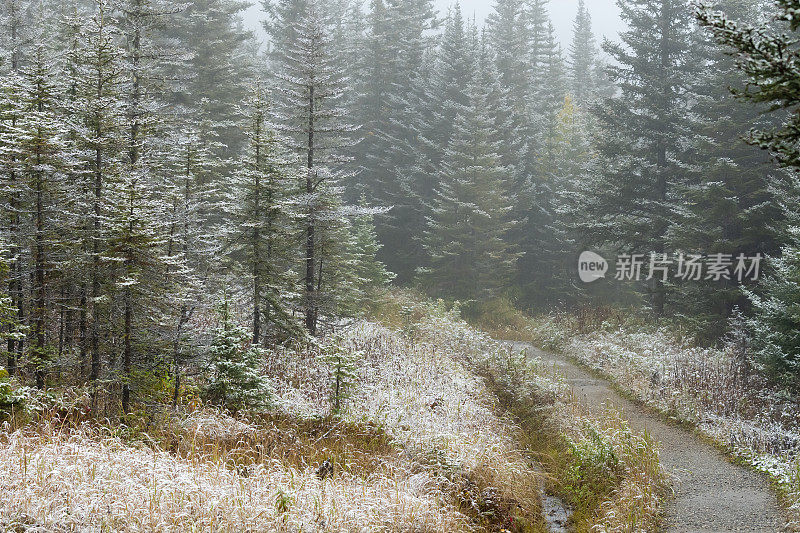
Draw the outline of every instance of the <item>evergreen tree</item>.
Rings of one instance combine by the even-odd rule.
[[[785,121],[777,127],[755,129],[751,135],[751,142],[772,152],[782,164],[792,168],[800,167],[800,117],[795,112],[800,102],[800,91],[795,87],[797,57],[799,53],[794,45],[797,41],[796,34],[800,26],[800,20],[795,16],[800,4],[797,0],[776,0],[777,13],[773,19],[774,28],[754,26],[748,22],[733,21],[723,12],[700,8],[696,14],[700,24],[711,29],[718,42],[726,47],[735,58],[737,67],[746,78],[747,84],[734,93],[751,102],[768,104],[775,109],[787,110]],[[781,30],[785,23],[792,34],[785,34]]]
[[[354,217],[351,228],[352,238],[352,254],[354,261],[355,288],[358,297],[363,299],[371,290],[384,287],[394,279],[394,274],[388,271],[385,266],[377,257],[383,245],[379,242],[373,221],[374,215],[383,213],[382,209],[369,209],[366,205],[366,200],[362,197],[360,214]]]
[[[20,126],[25,114],[24,89],[24,81],[20,75],[12,71],[6,78],[0,94],[0,166],[2,166],[2,180],[0,184],[0,193],[2,200],[3,232],[7,237],[6,250],[9,266],[7,293],[16,307],[16,319],[20,322],[25,321],[23,278],[21,217],[24,185],[21,166],[24,156]],[[7,339],[7,370],[11,376],[17,372],[17,362],[21,361],[24,344],[24,339],[9,335]]]
[[[347,177],[343,170],[348,161],[344,150],[353,142],[348,139],[356,129],[344,121],[344,111],[339,105],[345,89],[340,72],[336,70],[331,53],[331,45],[320,7],[316,1],[311,1],[299,21],[295,23],[296,39],[279,52],[278,75],[281,85],[282,96],[277,102],[280,107],[279,120],[289,148],[298,155],[303,164],[302,193],[299,197],[299,215],[302,219],[304,246],[303,300],[302,304],[306,328],[312,334],[316,334],[320,313],[334,315],[341,309],[342,297],[349,290],[348,273],[352,266],[346,258],[348,221],[342,208],[340,183]]]
[[[73,66],[76,71],[76,95],[72,111],[79,123],[76,142],[85,171],[82,175],[85,181],[79,186],[83,196],[79,201],[79,216],[87,218],[89,223],[84,235],[88,274],[87,313],[91,318],[88,334],[88,349],[91,360],[90,380],[95,381],[101,378],[102,358],[100,339],[106,322],[102,313],[109,313],[107,286],[109,274],[101,258],[108,246],[107,218],[110,206],[108,193],[115,188],[124,160],[124,142],[123,137],[124,111],[121,91],[125,71],[123,66],[124,52],[118,45],[119,28],[107,0],[98,0],[93,14],[81,32],[80,50],[77,56],[78,64]]]
[[[259,409],[268,407],[271,401],[271,392],[268,380],[259,374],[258,362],[263,359],[263,355],[256,346],[247,347],[247,332],[232,320],[227,296],[220,308],[219,324],[208,352],[210,367],[210,379],[203,391],[203,396],[210,401],[236,411],[243,409]]]
[[[678,186],[688,179],[691,149],[693,89],[698,62],[692,53],[693,31],[688,3],[681,0],[635,0],[619,3],[622,19],[629,24],[629,29],[621,35],[622,43],[605,42],[604,48],[618,63],[608,67],[610,77],[620,86],[620,94],[603,102],[596,110],[601,129],[598,145],[600,156],[585,178],[584,219],[581,229],[586,242],[596,247],[605,244],[613,245],[626,252],[649,255],[669,253],[668,231],[674,220],[674,207],[678,202]],[[654,315],[661,316],[665,312],[667,289],[661,277],[653,276],[646,289]]]
[[[700,119],[696,132],[697,146],[694,162],[704,170],[680,189],[684,202],[679,219],[669,232],[673,248],[693,253],[744,255],[748,257],[771,255],[778,252],[780,237],[777,233],[781,223],[782,214],[770,188],[780,180],[767,153],[746,144],[744,138],[753,126],[767,127],[769,119],[764,105],[748,106],[735,100],[730,89],[743,90],[742,79],[731,57],[713,43],[706,42],[702,34],[695,45],[696,54],[706,53],[705,67],[695,89]],[[681,283],[676,289],[676,306],[695,327],[703,340],[712,341],[724,335],[728,317],[737,309],[746,311],[749,306],[738,279],[731,279],[716,283]],[[754,22],[761,15],[759,5],[732,0],[718,4],[729,16]]]
[[[353,153],[358,165],[358,177],[362,184],[350,193],[352,200],[365,191],[371,201],[393,208],[385,215],[377,218],[377,232],[385,245],[380,256],[390,270],[397,273],[399,282],[409,282],[413,277],[414,269],[423,256],[419,241],[424,203],[431,198],[430,163],[419,141],[429,132],[429,114],[432,109],[430,86],[431,81],[430,64],[431,31],[438,26],[432,0],[375,0],[371,3],[365,47],[366,64],[363,68],[364,78],[356,81],[356,89],[361,96],[356,122],[362,124],[363,137]]]
[[[51,49],[47,46],[46,37],[42,34],[38,39],[27,66],[22,69],[25,82],[25,117],[19,126],[23,131],[21,150],[23,154],[22,165],[28,190],[31,194],[33,239],[29,247],[32,251],[32,276],[31,329],[28,358],[35,371],[37,387],[44,388],[46,373],[54,352],[48,344],[47,339],[48,310],[51,306],[48,295],[58,237],[54,213],[59,203],[63,202],[62,193],[63,189],[62,176],[72,155],[67,143],[66,134],[60,123],[57,104],[61,94],[56,82],[57,71],[51,59]]]
[[[576,17],[573,26],[572,40],[569,49],[569,79],[570,91],[575,101],[580,107],[584,108],[599,97],[612,97],[614,89],[609,83],[604,72],[604,66],[599,56],[592,28],[591,16],[583,0],[580,0]]]
[[[472,299],[498,296],[511,282],[517,255],[512,247],[504,241],[513,224],[509,220],[512,206],[508,196],[510,173],[500,164],[499,143],[491,138],[491,118],[488,114],[487,95],[475,80],[469,87],[469,104],[463,108],[456,118],[452,140],[446,152],[438,177],[439,187],[436,194],[432,215],[428,221],[425,244],[430,256],[430,267],[421,271],[421,279],[433,292],[461,299]]]
[[[198,127],[186,127],[176,132],[173,149],[167,163],[168,179],[165,194],[169,206],[165,218],[168,226],[166,240],[167,281],[179,312],[174,323],[172,345],[173,405],[177,404],[181,383],[181,365],[192,353],[192,343],[188,336],[187,328],[196,311],[203,308],[204,294],[213,289],[209,277],[219,249],[218,236],[213,230],[209,219],[212,203],[216,195],[211,184],[213,175],[220,167],[219,159],[214,156],[213,143],[204,141],[211,136],[200,132],[205,125],[201,123]]]
[[[214,145],[215,155],[226,161],[237,157],[245,140],[238,129],[234,110],[247,94],[247,81],[251,76],[253,55],[251,50],[252,34],[243,27],[240,14],[249,6],[247,2],[236,0],[197,0],[190,3],[179,13],[173,16],[166,35],[178,40],[180,48],[191,54],[191,59],[184,67],[177,69],[173,76],[179,75],[181,83],[175,97],[175,103],[189,110],[197,121],[204,122],[212,126],[206,133],[212,137],[205,141],[219,143]]]
[[[750,142],[769,151],[790,172],[787,186],[775,187],[787,221],[788,229],[783,236],[787,241],[779,256],[770,261],[771,271],[756,290],[746,292],[755,310],[750,324],[754,337],[754,348],[775,375],[794,387],[798,386],[798,323],[797,316],[798,294],[798,251],[800,247],[796,204],[798,185],[794,171],[800,167],[800,151],[797,146],[799,120],[796,112],[800,103],[800,93],[796,86],[798,53],[796,48],[797,34],[800,24],[796,16],[800,3],[794,0],[775,1],[776,13],[770,21],[755,26],[752,19],[745,21],[732,20],[743,13],[728,13],[700,8],[696,15],[701,24],[711,30],[717,40],[734,58],[736,67],[744,77],[745,86],[734,86],[734,94],[749,102],[786,112],[779,117],[783,122],[757,124],[748,137]],[[749,184],[734,173],[738,183]],[[750,189],[758,193],[760,183]]]
[[[227,199],[226,236],[228,243],[227,251],[252,281],[252,342],[255,346],[264,341],[267,335],[274,337],[280,333],[292,332],[295,328],[289,312],[290,301],[286,296],[295,292],[291,278],[292,256],[291,235],[294,229],[295,216],[289,207],[298,193],[296,171],[291,168],[277,134],[269,123],[270,115],[269,97],[261,81],[256,81],[241,113],[248,119],[247,135],[249,143],[238,172],[235,176]],[[271,331],[264,333],[265,326]]]
[[[8,0],[2,4],[0,15],[1,39],[3,50],[2,67],[4,71],[3,118],[3,190],[5,198],[3,213],[3,224],[7,226],[9,236],[8,251],[10,272],[8,278],[8,292],[17,309],[17,320],[24,323],[26,319],[24,299],[24,280],[25,268],[22,255],[22,230],[21,219],[23,196],[21,184],[22,177],[19,173],[20,146],[16,126],[22,115],[21,97],[23,84],[20,73],[33,39],[30,22],[33,18],[33,3],[26,0]],[[12,376],[16,371],[17,361],[21,359],[24,351],[24,338],[8,336],[8,371]]]

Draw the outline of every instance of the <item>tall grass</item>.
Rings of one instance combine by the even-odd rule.
[[[591,321],[592,327],[582,327],[577,316],[563,314],[538,317],[530,320],[523,334],[542,348],[562,352],[605,374],[640,400],[673,417],[694,424],[704,433],[756,468],[768,474],[781,489],[791,510],[794,527],[800,527],[800,479],[796,474],[800,468],[800,401],[770,383],[735,342],[716,348],[697,347],[689,337],[669,327],[646,326],[614,316]]]

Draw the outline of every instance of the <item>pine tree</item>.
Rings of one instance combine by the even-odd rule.
[[[691,111],[693,88],[698,62],[691,52],[693,34],[688,3],[681,0],[637,0],[620,4],[623,18],[631,27],[621,35],[622,43],[605,43],[604,48],[618,63],[608,67],[611,78],[620,86],[620,95],[603,101],[596,114],[603,132],[599,136],[599,159],[586,177],[584,219],[581,229],[587,245],[612,244],[629,253],[650,254],[668,254],[668,231],[674,220],[673,206],[678,202],[678,185],[688,179],[691,148],[689,141],[694,127]],[[664,315],[667,290],[660,276],[653,276],[646,290],[655,316]]]
[[[510,218],[512,205],[508,197],[510,174],[501,164],[498,152],[501,144],[491,138],[491,118],[488,113],[487,95],[474,79],[469,86],[469,104],[463,108],[456,118],[452,140],[446,152],[438,178],[439,183],[432,214],[428,222],[425,244],[430,256],[430,267],[420,272],[421,280],[435,293],[462,299],[472,299],[499,296],[510,284],[518,255],[505,240],[512,225]]]
[[[320,313],[336,313],[342,296],[348,289],[348,270],[352,266],[346,259],[347,243],[346,234],[348,225],[342,207],[340,182],[347,178],[342,169],[348,162],[343,150],[353,142],[348,139],[356,129],[344,121],[344,111],[339,105],[345,89],[341,75],[335,68],[331,52],[331,45],[320,7],[316,1],[311,1],[299,21],[295,23],[296,40],[279,52],[278,77],[281,82],[282,97],[278,99],[281,127],[285,131],[288,147],[299,156],[304,167],[302,194],[298,199],[304,237],[303,310],[306,328],[312,334],[316,334]]]

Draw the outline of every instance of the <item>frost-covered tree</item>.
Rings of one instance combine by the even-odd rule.
[[[352,265],[346,258],[348,221],[342,208],[340,183],[346,176],[343,170],[347,160],[345,149],[352,144],[350,138],[356,129],[345,121],[345,110],[339,105],[345,89],[341,73],[336,69],[327,27],[318,1],[310,1],[300,19],[294,23],[296,39],[279,52],[277,67],[281,94],[277,101],[280,125],[290,150],[297,154],[302,164],[302,194],[298,196],[298,212],[303,228],[303,293],[302,306],[307,330],[315,335],[321,314],[335,314],[348,287],[348,271]]]
[[[695,100],[693,93],[699,62],[692,52],[694,34],[688,2],[681,0],[634,0],[619,3],[622,19],[629,24],[629,29],[621,34],[621,43],[606,42],[604,48],[617,62],[608,67],[609,76],[621,87],[618,95],[607,99],[595,109],[602,131],[598,136],[599,157],[584,178],[585,188],[582,233],[595,246],[610,244],[630,253],[659,254],[669,253],[668,231],[676,216],[673,207],[678,201],[678,187],[694,169],[690,166],[694,120],[691,109]],[[653,313],[660,317],[665,311],[667,288],[659,276],[654,276],[645,288]]]
[[[237,157],[245,140],[238,129],[235,114],[236,108],[247,94],[247,81],[251,76],[253,58],[252,47],[252,33],[244,28],[241,15],[250,3],[238,0],[196,0],[185,5],[185,9],[171,17],[165,36],[177,39],[181,48],[191,55],[191,60],[170,74],[181,82],[174,97],[175,103],[192,111],[195,120],[206,122],[212,128],[207,133],[213,137],[207,141],[219,142],[214,146],[215,155],[226,161]]]
[[[82,196],[78,201],[79,215],[89,220],[84,235],[88,274],[87,313],[91,318],[88,334],[88,349],[91,359],[90,380],[95,381],[101,377],[102,355],[100,342],[103,328],[108,324],[103,314],[109,312],[107,287],[108,271],[102,260],[102,254],[106,251],[108,240],[107,218],[110,206],[108,192],[115,187],[125,160],[123,129],[125,113],[122,92],[122,85],[125,72],[123,65],[125,54],[119,43],[119,29],[110,4],[107,0],[98,0],[93,13],[81,31],[79,52],[75,55],[78,64],[70,66],[76,70],[76,94],[71,111],[78,124],[76,143],[84,169],[83,182],[79,185]]]
[[[378,259],[378,255],[383,245],[379,242],[373,220],[374,216],[383,212],[383,210],[371,210],[366,205],[366,199],[362,197],[360,214],[354,217],[351,227],[352,238],[351,243],[354,266],[355,289],[360,297],[365,296],[372,290],[384,287],[394,279],[394,274],[388,271],[385,265]]]
[[[385,244],[380,257],[403,283],[413,280],[414,269],[423,256],[419,240],[425,207],[423,203],[430,200],[432,192],[430,161],[426,160],[431,146],[420,141],[430,133],[429,119],[433,110],[431,87],[433,56],[431,52],[432,32],[438,25],[432,0],[374,0],[370,4],[364,48],[363,78],[353,80],[355,89],[360,95],[354,122],[362,125],[362,138],[353,152],[358,168],[357,181],[349,196],[354,201],[364,192],[372,202],[393,208],[375,219],[380,240]]]
[[[26,66],[21,70],[25,83],[25,116],[19,127],[23,132],[21,140],[22,169],[31,198],[30,203],[32,215],[32,241],[29,248],[32,252],[32,299],[30,307],[31,321],[31,331],[28,352],[28,360],[35,372],[37,387],[44,388],[47,368],[55,352],[47,341],[48,327],[50,280],[59,240],[57,221],[58,204],[64,201],[63,173],[69,166],[72,154],[59,112],[58,103],[62,91],[56,82],[58,73],[52,59],[52,49],[48,47],[45,35],[41,34]]]
[[[296,224],[292,206],[299,192],[296,168],[291,165],[277,132],[269,122],[271,117],[270,97],[261,81],[255,81],[241,112],[247,119],[246,134],[248,141],[243,157],[226,196],[224,230],[227,242],[226,251],[251,281],[252,315],[252,343],[257,346],[267,338],[294,331],[295,327],[290,315],[291,295],[296,292],[292,282],[293,271],[292,258],[294,251],[292,239]]]
[[[573,24],[572,39],[569,48],[568,60],[569,64],[569,85],[570,91],[577,105],[584,108],[599,97],[606,97],[613,96],[614,88],[609,82],[604,71],[605,67],[599,56],[599,52],[592,29],[591,15],[584,1],[580,0],[576,17]]]
[[[263,360],[263,355],[256,346],[248,346],[246,330],[235,323],[230,311],[227,296],[219,308],[219,323],[207,355],[210,365],[209,380],[202,392],[207,400],[233,410],[266,408],[271,404],[271,388],[268,380],[260,374],[258,369],[259,361]]]
[[[511,177],[508,169],[502,166],[499,155],[500,143],[492,139],[487,96],[479,84],[473,81],[468,88],[469,103],[462,108],[455,120],[453,137],[447,149],[438,177],[439,186],[425,236],[425,246],[430,255],[429,266],[420,272],[420,280],[436,293],[463,299],[483,298],[497,296],[510,285],[518,255],[506,239],[513,224],[510,218],[512,207],[508,194]]]
[[[25,322],[24,282],[25,270],[22,254],[22,228],[21,217],[23,205],[22,177],[19,173],[20,146],[16,126],[22,115],[22,82],[20,71],[27,57],[34,37],[30,23],[33,18],[34,4],[27,0],[8,0],[2,3],[0,14],[0,39],[3,54],[1,66],[4,76],[2,104],[3,110],[1,140],[3,175],[2,193],[4,198],[2,224],[9,234],[8,255],[10,272],[8,278],[8,292],[16,307],[18,321]],[[24,338],[9,336],[8,341],[8,372],[13,375],[16,371],[17,361],[22,357],[24,349]]]
[[[758,287],[747,293],[755,310],[751,323],[755,349],[773,373],[796,388],[798,383],[800,356],[797,313],[798,297],[797,284],[800,277],[798,269],[798,223],[796,202],[798,189],[796,172],[800,165],[800,156],[797,111],[800,105],[800,91],[797,87],[798,71],[797,34],[800,24],[796,16],[800,3],[794,0],[779,0],[774,3],[774,16],[768,21],[741,18],[741,11],[715,11],[708,8],[699,9],[696,15],[701,24],[711,30],[717,40],[735,60],[735,66],[744,78],[744,86],[734,85],[734,94],[746,101],[785,112],[778,116],[778,121],[757,123],[747,138],[750,142],[769,151],[789,172],[788,184],[775,188],[787,220],[788,229],[783,236],[787,241],[779,256],[772,259],[770,272]],[[731,184],[754,185],[744,180],[751,176],[732,173],[737,180]],[[751,117],[757,109],[741,111]],[[757,192],[760,187],[750,189]]]
[[[215,156],[214,143],[207,140],[212,136],[203,132],[205,123],[183,127],[174,133],[173,148],[168,156],[166,168],[168,176],[165,186],[167,209],[165,216],[167,227],[165,239],[167,268],[167,282],[171,287],[174,308],[178,310],[177,316],[173,318],[172,348],[173,405],[177,404],[181,383],[181,364],[192,355],[196,343],[189,336],[188,326],[196,311],[203,308],[205,300],[204,296],[213,286],[210,277],[220,246],[218,233],[213,230],[210,218],[216,194],[213,188],[213,176],[220,168],[220,160]]]

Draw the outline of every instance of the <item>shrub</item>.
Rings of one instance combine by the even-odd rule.
[[[209,352],[211,367],[210,381],[203,390],[204,399],[236,411],[244,408],[259,409],[269,406],[271,398],[271,388],[267,379],[258,373],[258,361],[263,358],[263,351],[253,346],[247,347],[247,335],[244,329],[234,323],[230,313],[228,303],[226,299],[220,307],[220,324],[216,331]]]

